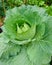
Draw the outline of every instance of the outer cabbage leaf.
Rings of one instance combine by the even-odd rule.
[[[48,51],[49,52],[49,50],[47,50],[47,49],[49,49],[49,44],[44,41],[44,42],[43,41],[37,41],[37,42],[34,41],[34,42],[33,41],[31,45],[28,47],[27,51],[28,55],[31,61],[35,64],[38,65],[46,64],[49,63],[51,61],[51,55],[49,53],[46,53]],[[52,51],[52,49],[50,49]],[[47,45],[46,44],[47,44]],[[45,45],[46,45],[46,46]],[[48,46],[47,45],[48,45]],[[46,48],[46,49],[45,48]],[[45,51],[46,50],[46,51]]]
[[[0,43],[8,43],[10,39],[9,40],[9,36],[4,34],[5,33],[0,33]]]
[[[0,42],[0,58],[2,54],[7,46],[5,46],[7,45]]]
[[[5,50],[6,50],[7,46],[8,45],[4,44],[9,42],[8,36],[7,38],[2,32],[0,35],[0,58],[2,54]]]
[[[32,64],[28,58],[25,48],[23,48],[20,54],[17,56],[12,60],[11,59],[11,63],[8,64],[10,65],[16,65],[14,64],[19,65],[32,65]]]
[[[18,45],[16,45],[11,42],[10,41],[6,35],[3,34],[5,33],[1,33],[0,36],[0,59],[9,59],[9,56],[12,56],[10,57],[17,55],[20,51],[21,47]]]
[[[25,48],[22,48],[21,52],[16,56],[15,57],[8,60],[6,61],[8,62],[4,61],[3,63],[7,65],[33,65],[30,61],[29,59]],[[2,60],[1,62],[0,60],[1,65],[2,65]]]
[[[48,41],[52,42],[52,16],[49,16],[45,23],[46,25],[45,30],[45,34],[43,39],[47,41]]]
[[[40,40],[43,36],[45,32],[45,23],[39,23],[41,24],[37,25],[35,38],[36,40]]]
[[[1,48],[2,49],[1,51],[3,52],[0,53],[1,54],[1,57],[0,57],[1,60],[9,60],[11,58],[15,57],[17,55],[20,53],[21,47],[19,45],[12,44],[11,42],[8,42],[7,44],[5,44],[6,46],[4,49],[2,49],[3,47]],[[2,53],[2,54],[1,54]]]
[[[45,65],[49,65],[51,64],[47,64]]]
[[[37,40],[31,43],[33,44],[29,45],[28,50],[27,48],[27,52],[31,61],[38,65],[41,64],[39,65],[44,64],[46,64],[50,62],[51,61],[52,51],[52,17],[48,17],[47,21],[45,23],[46,27],[45,25],[45,32],[43,36],[42,35],[43,38],[38,41]]]

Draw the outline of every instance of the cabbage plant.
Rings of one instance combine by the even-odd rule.
[[[23,5],[19,7],[14,7],[14,8],[9,10],[6,12],[6,16],[4,22],[4,24],[2,28],[3,29],[3,33],[0,34],[0,65],[49,65],[50,60],[51,62],[52,50],[52,16],[50,16],[46,13],[45,9],[35,6],[27,5],[28,6]]]

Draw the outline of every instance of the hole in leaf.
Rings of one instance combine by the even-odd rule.
[[[2,33],[3,32],[1,28],[0,29],[0,33]]]

